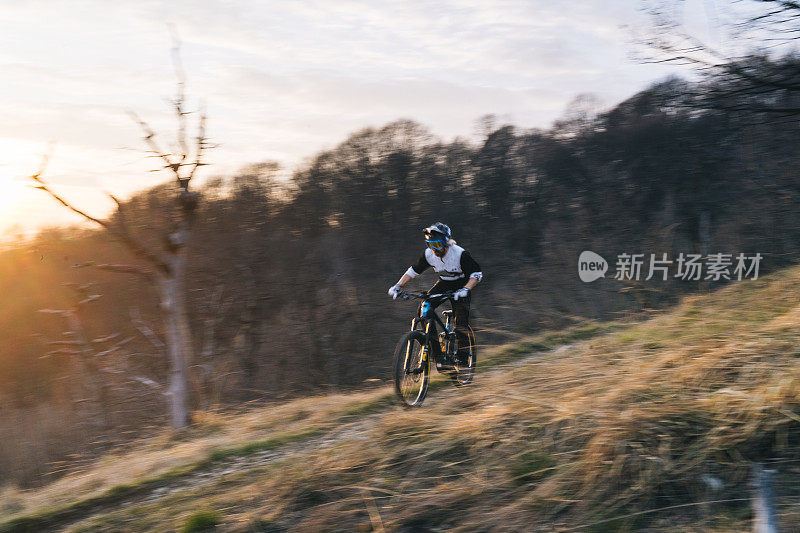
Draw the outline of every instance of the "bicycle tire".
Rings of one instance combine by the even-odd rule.
[[[401,404],[407,407],[419,407],[424,401],[428,388],[430,369],[430,360],[421,363],[420,358],[425,342],[425,335],[418,331],[411,331],[403,336],[397,346],[394,357],[394,372],[395,394]],[[406,370],[418,366],[419,372],[412,374]]]
[[[468,330],[469,356],[465,365],[460,365],[458,360],[454,366],[454,371],[449,374],[451,380],[456,387],[466,386],[473,382],[477,361],[477,352],[475,338],[471,326]]]

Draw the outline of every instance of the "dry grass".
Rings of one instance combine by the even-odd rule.
[[[77,495],[84,499],[98,496],[121,485],[128,485],[184,472],[206,462],[223,459],[227,456],[257,451],[259,443],[267,443],[278,435],[306,434],[316,428],[322,428],[347,415],[348,410],[369,401],[379,402],[387,394],[385,389],[345,395],[327,395],[322,402],[319,397],[311,397],[262,408],[256,408],[242,414],[196,413],[197,425],[179,432],[168,431],[116,453],[108,454],[83,471],[68,475],[42,488],[23,491],[7,486],[0,495],[0,508],[10,508],[17,512],[10,515],[3,513],[4,517],[42,512],[74,503]]]
[[[44,507],[46,502],[104,490],[133,477],[147,477],[195,462],[213,452],[262,440],[277,432],[289,433],[338,427],[341,436],[324,446],[299,446],[295,453],[270,464],[227,473],[153,502],[136,504],[98,516],[80,526],[83,530],[178,528],[192,513],[208,510],[221,514],[223,527],[234,531],[295,529],[320,531],[403,530],[440,527],[460,531],[578,530],[735,531],[748,528],[747,477],[752,461],[765,461],[780,470],[776,489],[784,528],[800,529],[800,493],[793,482],[800,467],[800,372],[796,365],[800,347],[800,298],[794,289],[800,284],[800,269],[790,269],[764,280],[743,282],[707,296],[689,298],[672,311],[642,323],[593,337],[565,350],[544,352],[524,364],[481,373],[477,385],[465,389],[439,388],[422,410],[376,409],[387,389],[348,395],[309,398],[228,418],[211,416],[189,432],[147,441],[128,453],[111,457],[85,476],[69,477],[33,494],[2,494],[0,503],[29,511]],[[549,345],[541,337],[495,351],[495,363]],[[582,335],[561,336],[569,341]]]
[[[207,465],[211,462],[248,454],[296,440],[301,440],[386,409],[393,403],[390,387],[380,387],[369,391],[315,396],[248,410],[238,414],[222,414],[210,412],[195,413],[196,425],[180,432],[167,431],[155,437],[139,441],[132,447],[125,447],[116,453],[109,453],[96,462],[38,489],[24,491],[8,485],[0,493],[0,514],[4,519],[48,513],[140,485],[150,485],[181,476]],[[546,333],[527,337],[514,345],[489,348],[481,352],[481,367],[486,368],[513,360],[536,350],[544,350],[568,341],[585,338],[622,327],[619,323],[603,324],[590,323],[559,332]],[[440,377],[435,382],[440,386],[450,382]]]

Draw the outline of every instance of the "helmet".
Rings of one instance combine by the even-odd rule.
[[[452,235],[449,226],[441,222],[436,222],[436,223],[424,229],[423,230],[426,240],[434,239],[437,240],[441,239],[446,241],[451,239]]]
[[[451,238],[451,231],[448,226],[440,222],[436,222],[436,223],[428,227],[423,230],[428,247],[432,249],[435,253],[440,254],[445,251]]]

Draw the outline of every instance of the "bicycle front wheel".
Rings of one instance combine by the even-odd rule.
[[[394,371],[395,393],[401,404],[407,407],[417,407],[421,405],[427,393],[429,378],[429,361],[425,349],[425,335],[418,331],[410,331],[400,341],[396,349],[394,359]]]

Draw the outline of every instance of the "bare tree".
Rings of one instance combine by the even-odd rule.
[[[764,113],[779,116],[800,116],[800,60],[797,55],[797,43],[800,38],[800,2],[781,0],[749,0],[737,4],[738,9],[730,14],[734,20],[718,28],[729,35],[726,44],[719,43],[711,45],[700,37],[687,31],[679,21],[676,2],[670,0],[661,0],[651,7],[650,14],[654,23],[649,35],[642,39],[647,47],[646,62],[674,63],[692,66],[707,81],[692,87],[685,99],[686,105],[701,108]]]
[[[188,188],[199,167],[204,165],[202,157],[208,144],[205,132],[206,115],[200,112],[195,142],[190,145],[187,139],[187,117],[190,113],[185,110],[185,78],[181,64],[179,44],[176,39],[172,52],[173,63],[177,78],[176,96],[171,102],[177,122],[177,148],[172,152],[163,150],[156,140],[156,134],[147,123],[134,113],[129,113],[142,129],[149,153],[163,162],[161,169],[166,169],[173,175],[177,189],[173,217],[173,226],[161,239],[164,244],[162,251],[151,250],[135,237],[126,224],[125,205],[112,195],[108,194],[118,206],[114,222],[97,218],[80,209],[51,189],[43,177],[48,158],[44,158],[41,170],[31,176],[36,188],[45,192],[64,206],[86,219],[102,227],[117,239],[137,258],[146,265],[97,264],[96,268],[142,276],[156,285],[160,296],[170,368],[169,387],[167,393],[172,426],[178,429],[189,424],[189,368],[193,353],[190,329],[186,307],[185,283],[187,266],[187,247],[192,235],[199,195]]]

